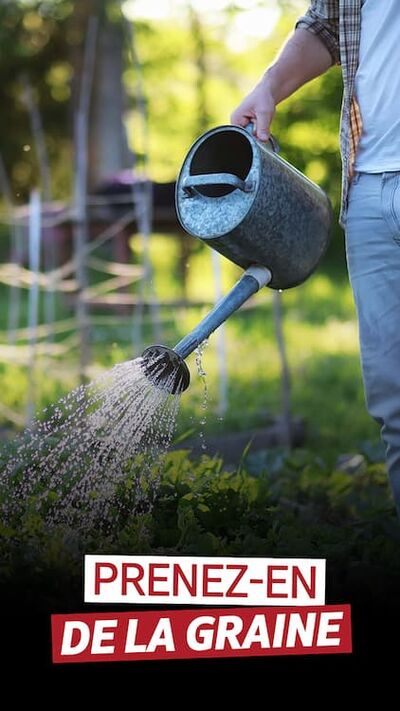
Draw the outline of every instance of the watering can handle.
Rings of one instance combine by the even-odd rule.
[[[280,147],[278,142],[275,137],[271,134],[270,135],[267,142],[268,143],[269,143],[274,153],[279,153],[280,151]],[[255,137],[254,132],[255,134],[255,128],[254,124],[252,122],[248,123],[244,130],[250,134],[251,136]],[[265,143],[264,142],[261,144],[265,146]]]
[[[244,192],[250,192],[254,189],[255,185],[254,181],[250,180],[244,181],[234,174],[226,173],[212,173],[210,174],[190,175],[185,178],[182,183],[182,188],[187,197],[191,197],[196,193],[195,188],[215,186],[222,187],[232,187],[236,189],[239,189]]]

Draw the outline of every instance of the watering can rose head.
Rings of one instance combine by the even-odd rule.
[[[153,345],[146,349],[141,356],[142,360],[141,366],[148,380],[155,386],[172,394],[180,394],[188,388],[190,383],[190,372],[183,358],[173,350],[165,346],[159,345]]]

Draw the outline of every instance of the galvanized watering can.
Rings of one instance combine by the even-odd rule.
[[[162,346],[152,346],[142,355],[146,372],[152,382],[173,392],[185,391],[190,381],[190,375],[184,359],[255,292],[265,285],[282,290],[298,285],[305,281],[317,267],[328,246],[332,217],[331,204],[323,190],[278,155],[276,142],[272,138],[266,145],[257,141],[252,133],[253,126],[247,129],[228,125],[209,130],[193,144],[184,161],[176,186],[176,208],[179,221],[188,233],[200,239],[236,264],[247,270],[240,280],[193,331],[182,339],[173,350]]]
[[[184,161],[177,183],[176,196],[177,215],[182,226],[188,233],[200,239],[232,261],[245,269],[255,262],[268,267],[272,273],[271,288],[286,289],[302,283],[316,268],[328,245],[332,216],[330,203],[325,193],[314,183],[278,155],[273,140],[265,144],[258,142],[247,130],[233,126],[221,126],[206,133],[195,142]]]

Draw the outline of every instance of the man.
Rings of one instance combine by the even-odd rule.
[[[340,137],[343,171],[340,223],[345,227],[347,263],[358,315],[363,380],[368,410],[381,426],[381,433],[386,446],[386,456],[390,482],[397,510],[400,516],[400,70],[400,1],[394,0],[315,0],[304,17],[297,22],[295,32],[283,48],[277,60],[267,71],[259,83],[232,114],[232,123],[243,126],[253,121],[257,137],[263,141],[267,140],[276,105],[310,80],[323,73],[333,64],[341,63],[344,85]]]

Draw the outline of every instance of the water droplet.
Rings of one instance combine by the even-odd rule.
[[[203,367],[202,359],[204,351],[208,344],[208,340],[204,340],[195,350],[195,360],[198,374],[202,381],[203,385],[203,397],[201,407],[205,412],[208,407],[209,395],[206,377],[206,372]],[[203,430],[200,430],[199,435],[202,450],[206,452],[207,448],[205,440],[205,434]],[[206,415],[204,414],[200,420],[200,424],[202,427],[206,425]]]

